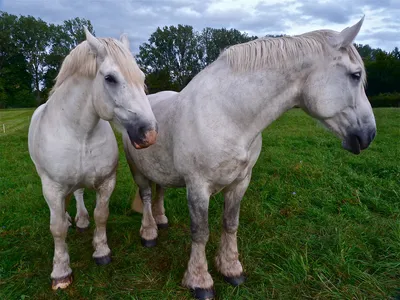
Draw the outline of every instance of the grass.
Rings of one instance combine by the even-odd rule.
[[[241,261],[249,278],[243,286],[234,288],[225,283],[214,267],[213,258],[218,247],[223,203],[219,194],[210,201],[210,237],[207,249],[210,272],[213,277],[218,299],[389,299],[397,294],[400,287],[400,143],[400,109],[378,107],[375,111],[378,130],[376,139],[368,150],[357,156],[343,150],[338,140],[298,109],[289,111],[264,132],[263,151],[254,169],[252,181],[242,203],[238,241]],[[27,149],[27,129],[32,110],[0,110],[0,125],[7,124],[6,133],[0,132],[0,299],[190,299],[192,295],[180,284],[189,257],[190,247],[190,235],[189,218],[184,189],[167,189],[165,205],[171,228],[160,232],[157,248],[146,249],[141,246],[139,232],[141,215],[130,211],[130,202],[136,190],[121,148],[117,185],[110,202],[110,215],[107,228],[109,245],[113,252],[113,263],[99,268],[92,259],[93,214],[95,195],[93,191],[85,191],[85,201],[91,216],[91,226],[89,232],[79,233],[71,228],[67,239],[75,281],[66,291],[51,292],[49,277],[52,269],[53,241],[49,228],[49,211],[41,193],[41,186]],[[73,200],[68,210],[74,217],[75,205]]]

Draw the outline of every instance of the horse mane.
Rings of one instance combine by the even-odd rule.
[[[263,37],[248,42],[235,45],[229,47],[222,52],[219,58],[225,59],[234,70],[239,72],[244,71],[252,71],[259,70],[263,68],[276,68],[280,69],[289,67],[296,63],[300,63],[304,62],[304,58],[309,57],[321,56],[328,51],[329,44],[327,40],[337,33],[331,30],[318,30],[295,36],[271,37]],[[365,86],[366,82],[366,73],[363,61],[354,45],[351,45],[346,48],[341,50],[347,52],[351,61],[362,66],[362,81]]]
[[[51,96],[70,76],[82,76],[92,78],[96,77],[97,71],[96,55],[91,50],[87,41],[85,40],[76,46],[65,58],[62,64],[59,72],[56,78],[56,81],[50,93]],[[122,43],[115,39],[111,38],[97,38],[105,47],[107,52],[117,64],[126,80],[131,83],[138,84],[146,90],[146,87],[144,83],[144,77],[133,56],[129,50],[124,47]]]

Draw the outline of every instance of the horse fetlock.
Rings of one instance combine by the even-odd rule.
[[[108,247],[107,245],[102,249],[96,250],[93,255],[93,259],[94,259],[96,264],[99,265],[106,265],[110,263],[111,261],[111,251]],[[106,254],[104,256],[104,253],[108,253]]]
[[[168,224],[168,218],[163,214],[159,215],[155,215],[154,218],[157,225],[161,225]]]
[[[75,218],[75,223],[78,228],[82,229],[86,229],[88,228],[90,223],[89,218],[89,217],[88,213],[84,214],[77,214]]]
[[[99,243],[95,246],[95,250],[93,254],[93,258],[99,258],[106,257],[111,255],[111,251],[107,244],[105,243]]]
[[[59,259],[54,259],[53,268],[51,275],[52,283],[52,288],[55,289],[61,288],[62,289],[67,287],[72,281],[72,270],[69,265],[69,259],[68,254],[62,261]]]
[[[184,275],[182,282],[183,286],[193,289],[199,288],[208,290],[213,288],[213,281],[211,276],[208,271],[208,266],[205,253],[205,244],[193,242],[192,245],[191,253],[187,269]]]
[[[153,240],[157,239],[158,235],[158,230],[156,224],[153,225],[155,226],[144,226],[142,225],[140,229],[140,235],[142,239],[147,240]]]
[[[207,270],[203,268],[193,268],[189,267],[185,272],[182,282],[182,285],[187,288],[192,289],[212,289],[213,287],[213,280],[211,276]]]
[[[223,275],[227,277],[234,277],[239,276],[243,273],[243,269],[241,264],[237,257],[232,259],[228,257],[225,253],[221,252],[216,256],[215,260],[215,264],[219,272]]]

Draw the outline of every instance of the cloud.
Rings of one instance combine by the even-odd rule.
[[[192,26],[199,31],[206,27],[224,28],[234,28],[252,35],[263,36],[269,34],[298,34],[322,28],[329,28],[335,30],[340,30],[357,22],[364,13],[366,18],[362,29],[356,43],[368,43],[373,47],[380,47],[386,50],[392,50],[396,45],[400,47],[400,22],[397,16],[400,14],[400,1],[390,0],[351,0],[305,0],[301,1],[287,0],[136,0],[89,0],[85,1],[75,0],[2,0],[0,4],[0,10],[19,15],[31,15],[42,19],[47,22],[59,24],[68,19],[79,17],[91,20],[97,36],[106,36],[119,37],[123,32],[127,33],[131,43],[133,52],[137,54],[139,45],[147,41],[151,34],[159,27],[182,24]]]
[[[357,11],[354,7],[352,2],[349,1],[343,2],[343,5],[338,5],[337,2],[330,1],[328,2],[324,2],[308,1],[305,3],[303,3],[299,9],[303,16],[308,16],[330,22],[340,24],[349,23],[351,16]]]

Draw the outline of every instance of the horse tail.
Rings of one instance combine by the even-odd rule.
[[[143,203],[139,193],[139,189],[137,186],[136,191],[136,193],[131,205],[131,209],[139,213],[143,213]]]

